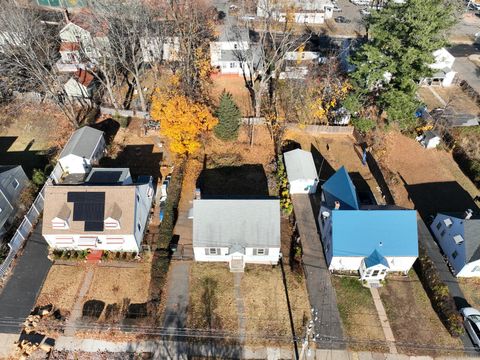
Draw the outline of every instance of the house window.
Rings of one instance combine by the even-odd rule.
[[[440,234],[441,238],[442,237],[445,235],[446,231],[445,228]]]
[[[458,256],[458,252],[455,250],[452,254],[452,258],[454,259]]]
[[[221,249],[219,248],[206,248],[205,251],[206,255],[221,255]]]
[[[68,229],[69,227],[66,221],[57,219],[53,219],[55,220],[52,220],[52,228],[55,229]]]
[[[15,180],[14,178],[13,182],[13,186],[15,190],[16,189],[19,187],[19,183],[16,178]]]
[[[440,222],[438,222],[436,226],[437,230],[440,230],[441,226],[442,228],[442,223]]]
[[[230,68],[236,68],[236,63],[232,62],[230,64]]]
[[[450,218],[446,218],[445,220],[444,218],[444,222],[447,228],[450,228],[451,227],[453,223],[451,219]]]
[[[480,266],[475,266],[472,270],[472,272],[480,272]]]
[[[140,223],[137,223],[138,232],[139,231],[141,230],[141,227]]]
[[[236,50],[238,48],[237,44],[234,44],[234,49]]]
[[[253,249],[253,255],[259,256],[263,256],[268,255],[268,248],[255,248],[257,249]]]
[[[378,275],[379,271],[380,270],[374,270],[372,274],[372,277],[376,277]]]
[[[139,195],[136,195],[137,202],[139,202],[140,199]]]
[[[112,245],[117,244],[123,244],[125,242],[123,237],[107,237],[106,240],[106,244]]]

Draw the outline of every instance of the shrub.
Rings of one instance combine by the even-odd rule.
[[[215,114],[219,121],[217,125],[215,126],[214,131],[216,137],[222,140],[235,140],[238,136],[238,129],[240,125],[240,121],[241,113],[238,107],[234,101],[231,94],[225,91],[221,94],[220,102]]]
[[[106,250],[102,253],[102,260],[104,261],[109,259],[110,251]]]
[[[361,118],[354,118],[356,117],[352,118],[352,124],[355,128],[357,130],[361,133],[365,134],[374,129],[376,124],[374,120],[367,118],[359,117]]]
[[[417,273],[428,296],[429,296],[432,306],[437,313],[442,322],[451,335],[457,337],[464,333],[464,329],[462,319],[456,308],[454,300],[449,291],[448,287],[441,279],[438,271],[433,262],[426,254],[425,249],[421,246],[419,246],[419,256],[414,266]]]
[[[36,186],[41,187],[45,182],[47,178],[45,174],[42,170],[38,169],[33,169],[32,180],[32,181]]]
[[[277,181],[279,185],[280,204],[282,212],[286,215],[290,215],[293,210],[293,204],[292,204],[289,192],[287,176],[284,165],[283,161],[282,156],[279,156],[277,160]]]

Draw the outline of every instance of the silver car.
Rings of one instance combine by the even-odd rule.
[[[471,307],[461,308],[460,312],[464,319],[464,326],[472,340],[473,344],[477,347],[480,347],[480,311]]]

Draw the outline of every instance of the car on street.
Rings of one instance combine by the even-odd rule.
[[[464,326],[471,339],[473,344],[477,347],[477,351],[480,347],[480,311],[471,307],[461,308],[460,313],[462,314],[464,321]]]
[[[334,4],[333,9],[334,12],[342,12],[342,9],[336,4]]]
[[[337,16],[339,17],[335,17],[334,19],[336,23],[351,23],[351,20],[350,20],[343,16]]]

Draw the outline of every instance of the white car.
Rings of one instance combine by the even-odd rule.
[[[471,339],[473,343],[476,347],[480,347],[480,311],[471,307],[461,308],[460,312],[464,319],[464,326]]]

